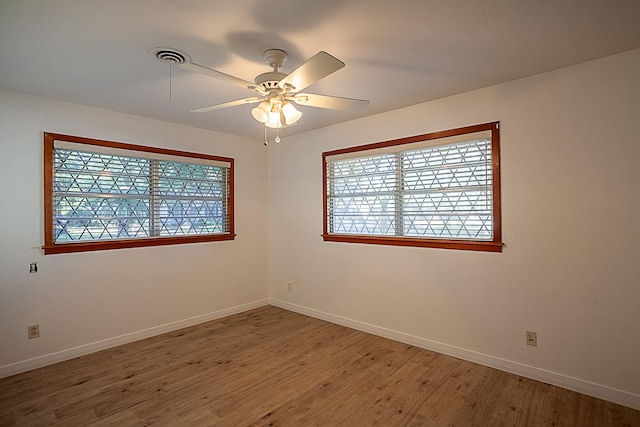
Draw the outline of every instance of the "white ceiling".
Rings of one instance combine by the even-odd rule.
[[[290,57],[281,70],[286,74],[323,49],[345,62],[346,67],[307,88],[306,92],[371,100],[366,110],[357,113],[302,107],[303,117],[295,126],[281,130],[282,135],[290,135],[487,86],[556,69],[640,47],[640,0],[235,0],[0,0],[0,87],[7,88],[156,119],[258,139],[263,138],[263,126],[252,119],[249,104],[207,113],[190,113],[191,109],[252,96],[253,92],[158,62],[149,52],[156,47],[171,47],[188,53],[192,61],[247,80],[271,69],[262,59],[263,51],[272,47],[286,50]]]

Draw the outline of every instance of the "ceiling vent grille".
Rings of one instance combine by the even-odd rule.
[[[156,48],[151,51],[152,56],[153,56],[161,62],[173,64],[182,64],[186,62],[190,62],[190,57],[185,53],[175,49],[167,48]]]

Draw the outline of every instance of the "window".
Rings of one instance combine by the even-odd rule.
[[[49,133],[45,133],[44,141],[45,195],[45,254],[76,252],[107,249],[227,240],[234,240],[233,205],[233,159],[229,158]]]
[[[500,202],[499,123],[494,122],[462,128],[337,150],[323,153],[324,232],[324,241],[430,247],[497,252],[502,252]]]

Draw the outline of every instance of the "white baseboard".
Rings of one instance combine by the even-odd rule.
[[[272,298],[269,304],[285,309],[344,326],[390,339],[458,358],[532,379],[636,409],[640,409],[640,395],[572,377],[558,373],[458,347],[381,327],[284,301]]]
[[[180,329],[213,320],[239,313],[263,306],[269,305],[268,299],[264,299],[224,309],[150,328],[95,342],[52,353],[26,360],[2,366],[0,366],[0,379],[5,377],[67,360],[106,349]]]

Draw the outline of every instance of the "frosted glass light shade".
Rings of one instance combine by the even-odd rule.
[[[282,112],[285,118],[286,125],[291,125],[297,122],[301,117],[302,113],[293,106],[290,102],[286,102],[282,108]]]
[[[269,117],[268,121],[264,123],[266,127],[273,128],[282,128],[284,119],[283,118],[281,112],[277,111],[274,111],[269,113]]]
[[[271,106],[268,101],[262,101],[257,107],[253,108],[251,112],[254,119],[261,123],[265,123],[265,124],[269,121],[270,117]]]

